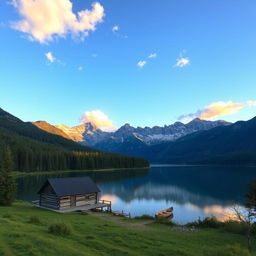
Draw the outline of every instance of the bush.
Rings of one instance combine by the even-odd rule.
[[[152,220],[155,219],[151,216],[146,214],[142,214],[144,215],[134,217],[134,219],[148,220]]]
[[[206,248],[208,249],[204,251],[203,256],[250,256],[250,254],[248,250],[243,248],[240,247],[242,246],[236,245],[228,245],[224,247],[214,248]]]
[[[242,223],[237,221],[229,220],[231,221],[227,221],[223,223],[223,230],[229,232],[243,235],[247,234],[248,228],[250,227],[244,223]]]
[[[38,224],[42,223],[41,222],[40,218],[36,216],[31,216],[29,219],[29,223]]]
[[[201,220],[200,217],[197,221],[191,222],[186,224],[186,226],[190,227],[205,228],[218,228],[223,226],[224,225],[223,222],[217,220],[217,218],[213,216],[209,217],[204,218],[206,219]]]
[[[70,226],[71,225],[68,225],[64,223],[53,223],[55,224],[51,224],[48,229],[48,232],[56,235],[70,235],[72,230]]]
[[[5,213],[5,215],[4,213],[2,217],[5,218],[11,218],[13,216],[9,213]]]

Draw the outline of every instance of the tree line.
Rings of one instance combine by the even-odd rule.
[[[4,149],[7,145],[11,152],[15,171],[29,172],[59,170],[88,170],[95,169],[118,168],[125,168],[144,167],[148,166],[148,162],[144,159],[109,153],[93,150],[88,152],[86,147],[78,145],[77,149],[67,149],[58,145],[46,142],[38,141],[34,139],[19,135],[0,127],[0,148]],[[0,161],[4,160],[3,149],[0,153]]]

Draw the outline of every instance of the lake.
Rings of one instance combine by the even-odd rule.
[[[226,167],[204,166],[174,166],[162,165],[160,166],[153,166],[148,170],[129,170],[99,171],[67,172],[60,174],[23,176],[16,179],[18,186],[16,198],[22,200],[30,201],[38,199],[37,194],[38,190],[48,177],[69,177],[90,176],[98,185],[101,190],[101,199],[111,200],[113,205],[113,210],[122,210],[134,216],[138,216],[144,214],[148,214],[153,216],[156,212],[174,206],[174,221],[184,223],[202,218],[206,216],[214,215],[221,219],[228,215],[232,205],[243,203],[243,195],[246,193],[247,185],[256,179],[256,167]]]

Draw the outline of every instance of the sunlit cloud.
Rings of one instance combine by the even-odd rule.
[[[147,61],[139,61],[137,64],[138,67],[143,68],[147,63]]]
[[[156,58],[157,56],[157,54],[155,53],[153,53],[149,55],[148,58]]]
[[[78,71],[81,71],[85,68],[83,66],[79,66],[78,69]]]
[[[74,13],[72,9],[73,5],[70,0],[12,0],[12,4],[18,11],[22,18],[20,21],[12,22],[11,27],[24,33],[28,34],[28,38],[32,41],[37,41],[41,43],[47,43],[59,37],[63,38],[70,33],[73,37],[77,37],[82,40],[88,35],[89,31],[95,31],[97,24],[103,21],[104,13],[104,8],[100,3],[96,2],[92,4],[92,9],[87,11],[87,9]]]
[[[52,52],[47,52],[45,55],[49,62],[53,63],[57,60],[56,59],[53,55]]]
[[[186,66],[189,65],[190,61],[188,58],[181,57],[183,58],[178,58],[176,61],[175,67],[180,67],[181,68]]]
[[[185,53],[186,55],[186,51],[185,49],[181,51],[179,55],[179,58],[176,59],[176,63],[175,63],[174,67],[177,67],[182,68],[190,64],[191,61],[190,60],[188,57],[184,57]]]
[[[112,28],[112,32],[117,32],[119,30],[119,26],[115,25],[117,26],[115,26]]]
[[[255,107],[256,107],[256,101],[251,100],[244,103],[235,103],[231,101],[225,102],[221,102],[223,101],[213,103],[201,110],[199,110],[195,113],[193,113],[185,115],[180,116],[178,119],[183,121],[185,122],[190,121],[195,118],[198,118],[206,120],[210,120],[223,116],[230,115],[234,114],[238,112],[242,109],[248,106]]]
[[[100,110],[94,110],[92,111],[84,112],[80,120],[80,122],[81,124],[90,123],[100,129],[104,131],[109,131],[107,132],[115,131],[117,128],[113,125],[113,121],[109,119],[109,117]]]

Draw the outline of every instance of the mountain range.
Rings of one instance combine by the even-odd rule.
[[[152,163],[195,164],[256,164],[256,117],[248,121],[239,121],[235,123],[230,123],[222,120],[216,121],[211,121],[201,120],[197,118],[186,124],[179,122],[161,127],[160,126],[148,127],[143,128],[139,127],[135,128],[128,124],[124,125],[114,132],[106,132],[101,130],[91,123],[87,123],[73,127],[69,127],[66,125],[53,125],[44,121],[32,122],[34,123],[25,122],[0,109],[0,146],[8,144],[15,148],[17,156],[20,160],[26,158],[26,161],[31,161],[31,165],[36,165],[31,156],[36,153],[40,161],[43,155],[47,160],[47,156],[52,154],[54,157],[49,161],[52,165],[58,159],[59,163],[63,163],[58,152],[62,152],[63,158],[67,157],[67,165],[71,165],[70,157],[75,158],[80,157],[78,152],[85,152],[81,154],[89,161],[90,155],[94,156],[94,162],[100,156],[100,162],[116,158],[120,162],[122,158],[124,165],[131,166],[131,163],[138,161],[138,165],[146,165],[142,158],[145,158]],[[135,156],[140,158],[125,158],[123,155]],[[116,155],[103,152],[108,152],[117,153],[122,155]],[[115,165],[113,161],[107,166]],[[51,167],[43,166],[43,170]],[[23,150],[26,146],[25,157]]]
[[[235,124],[230,123],[222,120],[212,121],[201,120],[197,118],[186,124],[178,122],[171,125],[149,127],[142,128],[140,127],[135,128],[128,124],[124,125],[114,132],[105,132],[90,123],[88,123],[73,127],[69,127],[63,124],[54,126],[43,121],[35,122],[38,127],[47,131],[63,136],[63,132],[66,138],[72,139],[80,144],[88,146],[98,150],[123,154],[146,158],[153,163],[200,163],[209,161],[213,163],[215,158],[218,163],[220,157],[228,153],[224,150],[226,145],[222,143],[230,132],[229,131]],[[215,137],[218,132],[226,134],[213,140],[212,137]],[[218,150],[216,145],[223,145]],[[209,150],[215,145],[216,150]],[[234,136],[233,143],[237,140]]]

